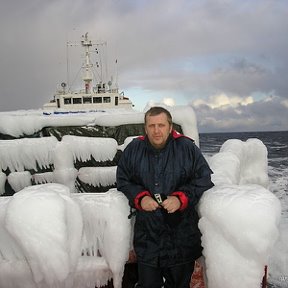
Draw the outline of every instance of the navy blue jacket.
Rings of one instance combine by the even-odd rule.
[[[118,164],[117,173],[117,189],[125,194],[129,201],[130,206],[136,209],[136,219],[134,229],[134,247],[137,257],[137,261],[155,267],[169,267],[190,262],[201,256],[202,249],[201,244],[201,234],[198,227],[199,218],[195,207],[203,193],[208,189],[212,187],[211,176],[212,172],[199,149],[190,138],[184,136],[174,131],[172,131],[164,148],[160,150],[156,150],[150,143],[147,136],[134,139],[126,148],[123,152]],[[180,212],[178,210],[177,215],[173,220],[173,214],[167,214],[163,208],[157,210],[152,212],[147,212],[141,209],[140,201],[143,196],[148,195],[152,196],[157,193],[168,195],[175,195],[179,197],[181,203]]]

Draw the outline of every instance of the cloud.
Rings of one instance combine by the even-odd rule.
[[[3,1],[0,12],[0,30],[3,40],[0,47],[0,85],[1,111],[21,109],[39,108],[52,97],[59,84],[67,81],[67,60],[66,41],[79,41],[82,34],[88,32],[92,39],[99,41],[107,41],[110,76],[115,76],[116,67],[111,64],[118,60],[117,68],[119,85],[141,111],[149,100],[158,102],[165,98],[174,99],[175,104],[194,103],[198,109],[206,107],[211,115],[206,114],[205,130],[210,122],[211,129],[223,128],[240,129],[254,127],[257,131],[257,117],[247,118],[251,125],[245,125],[233,117],[227,118],[225,125],[213,114],[222,110],[222,116],[235,113],[235,117],[253,108],[250,112],[261,113],[255,109],[267,110],[274,102],[274,108],[281,111],[273,112],[275,120],[282,124],[283,107],[287,110],[288,83],[287,79],[288,69],[288,16],[288,4],[286,0],[257,0],[253,1],[223,0],[177,0],[138,1],[120,0],[41,1],[31,0],[23,1]],[[69,49],[70,69],[75,68],[69,77],[73,80],[81,64],[77,49]],[[269,102],[265,101],[270,95],[278,97]],[[263,122],[258,122],[260,130]]]
[[[194,109],[197,116],[199,131],[202,132],[227,132],[232,131],[236,132],[251,131],[286,131],[287,129],[288,110],[286,101],[284,101],[278,96],[272,96],[258,101],[245,103],[244,105],[239,102],[236,106],[234,102],[233,105],[222,105],[214,106],[213,102],[205,104],[203,103],[191,104]]]
[[[229,96],[223,93],[222,93],[218,95],[213,95],[208,98],[207,100],[199,99],[192,101],[192,105],[197,108],[198,107],[202,105],[207,105],[211,108],[213,109],[218,108],[222,108],[227,106],[232,107],[236,107],[240,105],[241,105],[245,106],[254,102],[253,97],[249,96],[247,97],[233,96]]]
[[[175,106],[176,104],[176,103],[175,99],[171,98],[164,98],[159,101],[156,101],[152,100],[148,101],[146,106],[149,107],[158,106],[158,105],[162,106],[164,103],[164,106],[171,107]],[[146,110],[147,110],[147,108],[143,109]]]
[[[280,103],[285,107],[288,108],[288,100],[284,100]]]

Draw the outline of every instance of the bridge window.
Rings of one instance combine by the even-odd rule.
[[[82,104],[82,98],[73,98],[73,104]]]
[[[71,98],[64,98],[64,104],[66,105],[71,104]]]
[[[90,97],[83,97],[83,104],[90,103],[92,103],[92,98]]]
[[[102,97],[93,97],[93,103],[102,103]]]
[[[111,103],[111,97],[103,97],[103,102],[106,103]]]

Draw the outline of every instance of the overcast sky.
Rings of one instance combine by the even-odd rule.
[[[282,0],[114,0],[10,0],[1,2],[0,17],[1,44],[0,49],[0,111],[41,108],[44,103],[50,100],[60,83],[67,80],[67,62],[66,43],[80,41],[81,35],[88,32],[91,38],[100,42],[107,41],[107,56],[111,64],[117,59],[117,65],[108,66],[112,76],[118,79],[119,86],[134,103],[136,109],[142,111],[148,101],[162,102],[179,105],[193,105],[198,119],[198,125],[200,132],[288,130],[288,0]],[[68,52],[71,58],[74,52]],[[69,74],[70,81],[74,77]]]

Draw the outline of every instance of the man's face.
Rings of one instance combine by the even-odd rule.
[[[147,116],[146,118],[145,131],[152,146],[156,148],[156,149],[160,149],[164,147],[169,136],[172,130],[172,125],[169,124],[167,117],[165,113],[161,113],[161,114],[154,116]]]

